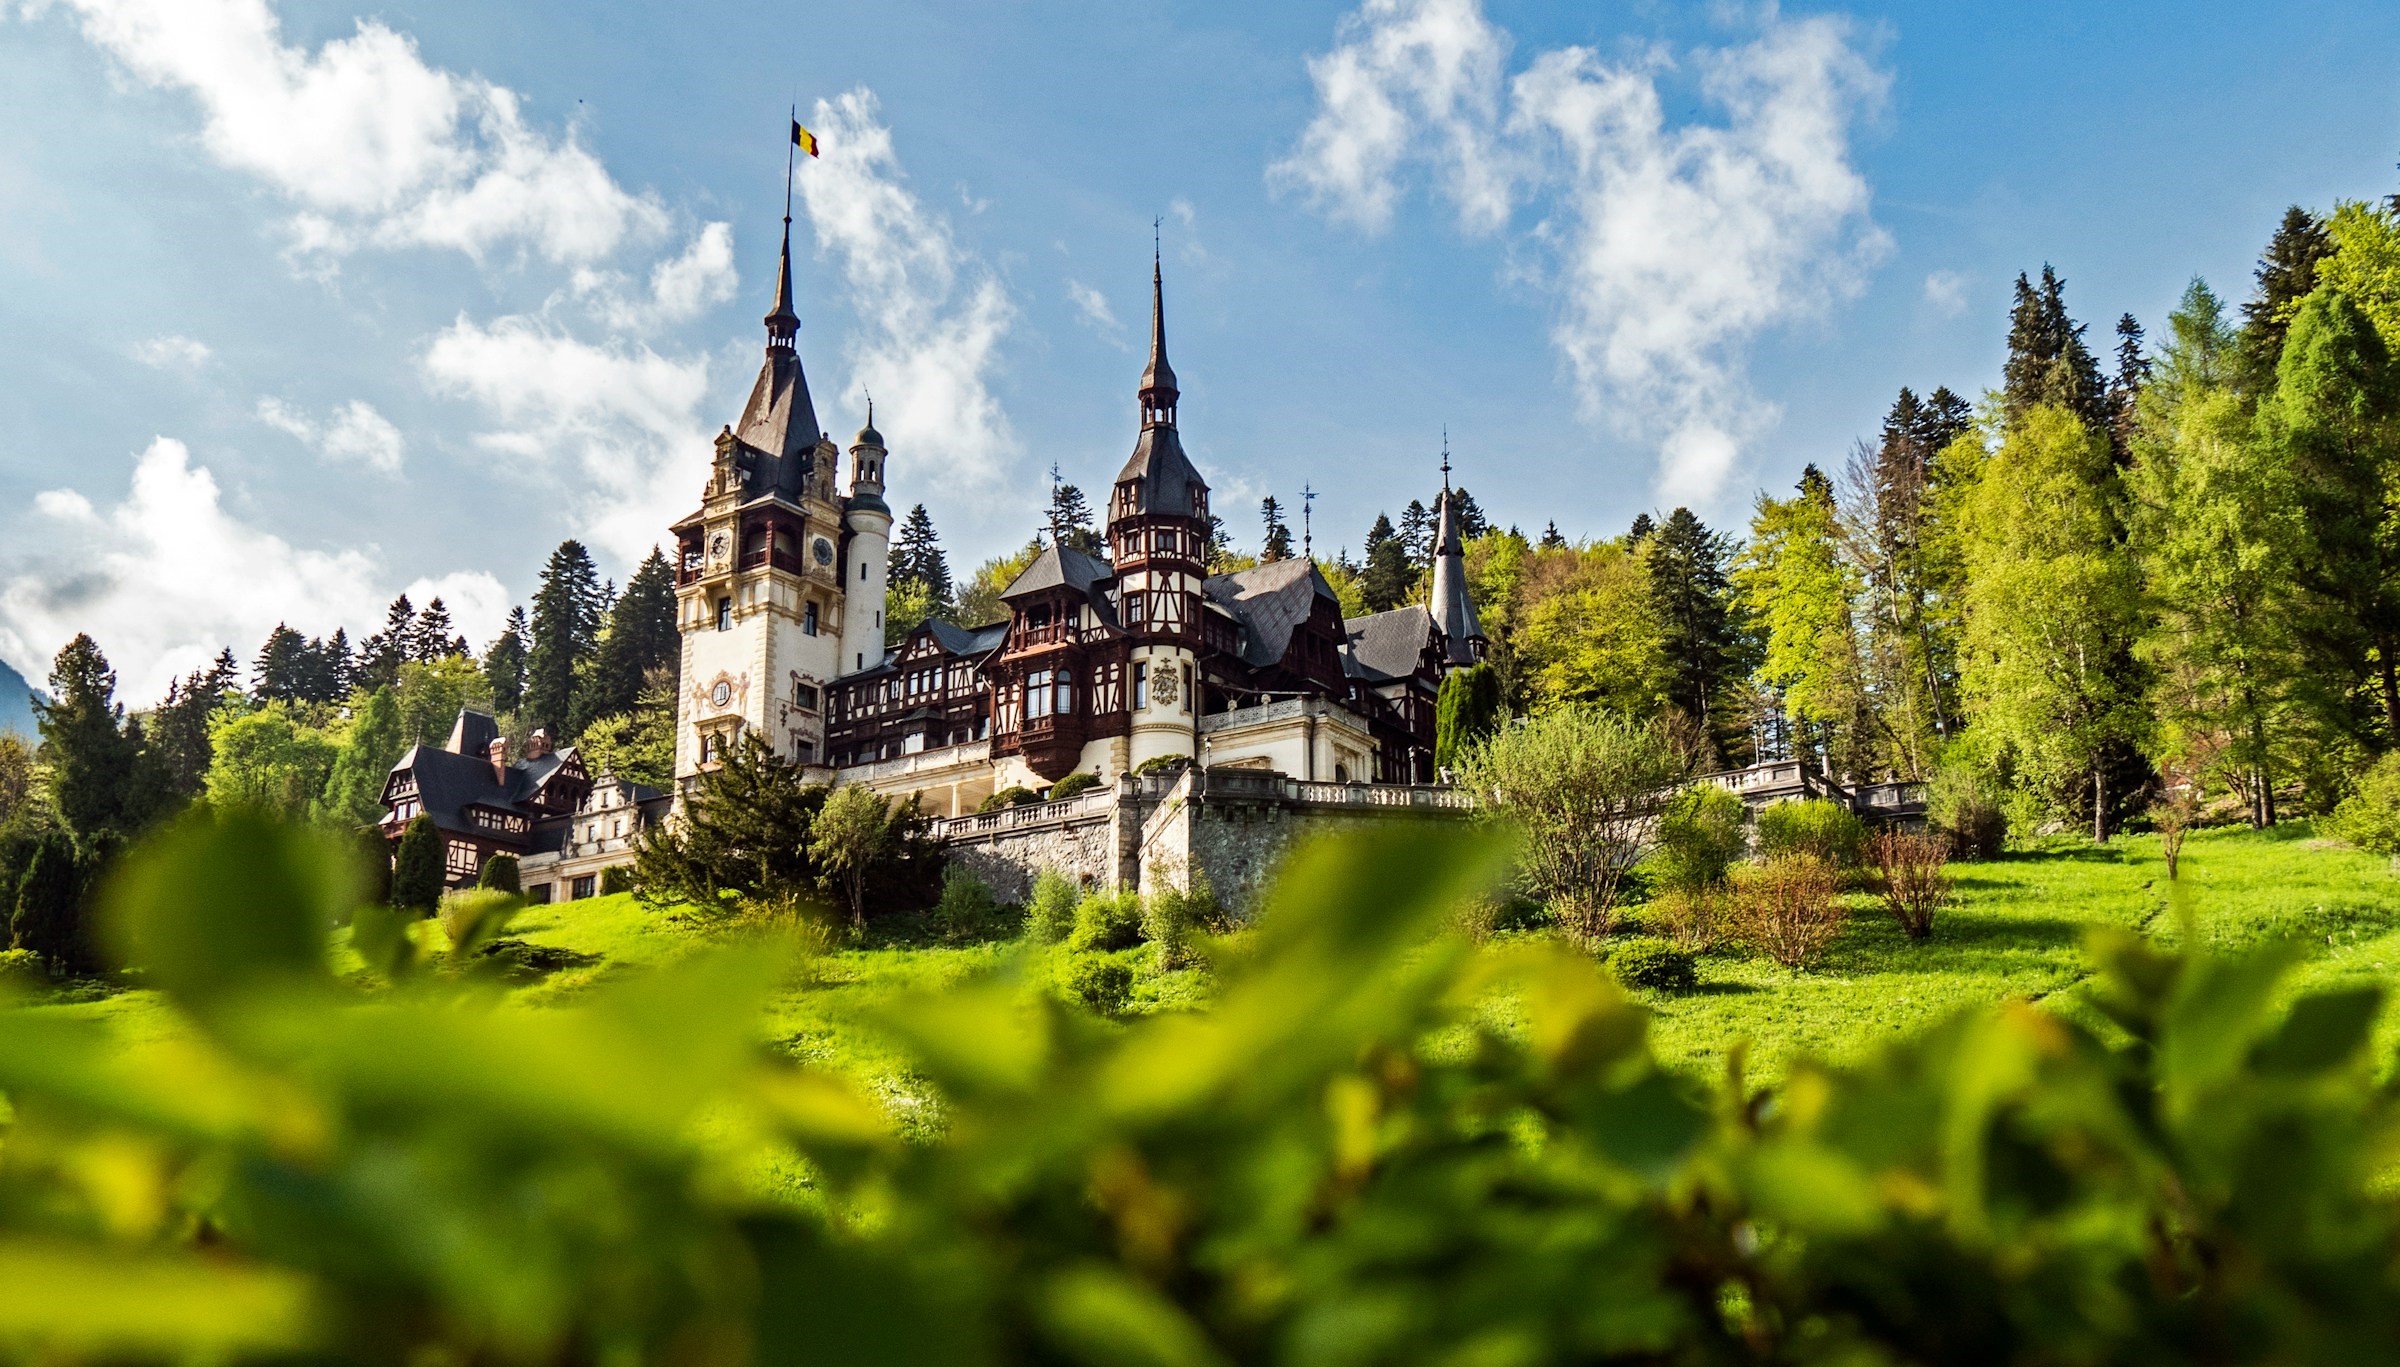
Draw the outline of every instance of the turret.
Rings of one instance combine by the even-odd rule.
[[[1119,580],[1119,619],[1132,641],[1133,690],[1130,765],[1161,756],[1193,757],[1198,713],[1196,655],[1211,528],[1207,485],[1182,450],[1177,429],[1178,385],[1167,356],[1160,263],[1154,254],[1152,335],[1149,359],[1136,394],[1142,426],[1133,453],[1114,482],[1109,509],[1109,538]]]
[[[871,399],[868,418],[851,445],[852,471],[851,493],[844,503],[845,554],[843,558],[844,596],[843,631],[844,669],[854,672],[882,660],[890,532],[894,519],[883,497],[887,451],[881,434],[874,427]]]
[[[1468,587],[1454,496],[1449,484],[1450,465],[1445,436],[1442,460],[1443,492],[1439,499],[1429,609],[1435,625],[1445,634],[1444,661],[1446,669],[1460,667],[1482,661],[1488,644],[1481,630]]]

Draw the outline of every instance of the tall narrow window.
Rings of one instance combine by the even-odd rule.
[[[1047,669],[1030,672],[1026,681],[1026,717],[1028,721],[1050,715],[1052,695],[1051,689],[1052,675]]]
[[[1059,715],[1070,715],[1075,711],[1074,696],[1073,674],[1071,670],[1061,669],[1056,672],[1054,691],[1055,702],[1054,711]]]
[[[804,605],[802,628],[805,635],[812,636],[819,635],[819,605],[813,600]]]
[[[716,627],[718,631],[730,631],[732,624],[732,601],[729,596],[717,599]]]

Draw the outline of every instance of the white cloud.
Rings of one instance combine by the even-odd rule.
[[[200,341],[180,335],[166,334],[145,340],[135,346],[133,354],[138,361],[155,368],[169,370],[197,370],[212,358],[212,349]]]
[[[462,315],[431,342],[421,365],[434,389],[481,403],[497,423],[477,440],[494,453],[567,466],[547,473],[543,486],[565,490],[569,508],[599,545],[622,556],[636,557],[664,537],[667,524],[690,508],[710,451],[710,425],[699,416],[707,391],[707,361],[664,357],[641,344],[619,341],[596,345],[572,337],[535,318],[509,315],[486,325]]]
[[[1099,335],[1122,348],[1128,348],[1123,326],[1105,295],[1098,289],[1070,277],[1065,283],[1068,298],[1084,321]]]
[[[58,522],[57,551],[45,556],[42,567],[0,582],[0,656],[34,679],[45,675],[53,654],[79,631],[94,636],[120,673],[122,698],[142,706],[162,696],[169,680],[205,664],[226,646],[244,658],[278,621],[317,636],[343,626],[356,633],[378,624],[395,589],[365,552],[308,550],[240,521],[224,509],[213,475],[192,463],[184,443],[161,436],[137,458],[128,496],[103,514],[83,494],[61,489],[38,496],[37,510]],[[489,574],[461,572],[402,586],[420,604],[441,595],[462,632],[477,641],[496,634],[508,604],[506,590]]]
[[[1506,230],[1521,203],[1539,216],[1512,239],[1557,303],[1552,337],[1574,378],[1584,412],[1659,442],[1658,492],[1667,500],[1710,501],[1740,465],[1742,447],[1775,420],[1776,410],[1752,394],[1742,372],[1743,348],[1765,329],[1813,314],[1854,291],[1889,243],[1868,217],[1870,189],[1850,160],[1851,128],[1881,102],[1889,79],[1864,56],[1853,25],[1837,16],[1786,20],[1767,9],[1751,42],[1683,54],[1702,97],[1723,113],[1721,123],[1669,123],[1659,89],[1679,59],[1657,48],[1615,63],[1582,46],[1540,52],[1501,90],[1508,39],[1485,20],[1475,0],[1372,0],[1343,22],[1334,51],[1311,62],[1321,108],[1292,156],[1269,172],[1275,184],[1300,191],[1319,211],[1373,230],[1390,223],[1409,167],[1424,163],[1469,229]]]
[[[1951,270],[1937,270],[1928,274],[1923,283],[1923,296],[1929,307],[1942,317],[1954,317],[1963,312],[1967,304],[1968,278],[1962,273]]]
[[[852,369],[850,393],[863,389],[877,395],[877,423],[895,448],[934,481],[992,484],[1016,456],[1020,444],[991,386],[1001,343],[1014,319],[1014,309],[999,281],[978,257],[957,245],[947,219],[931,211],[905,186],[890,130],[879,123],[876,97],[864,88],[816,104],[810,126],[819,131],[823,155],[800,170],[799,189],[822,255],[834,257],[860,329],[845,347]]]
[[[304,413],[270,396],[259,401],[256,414],[264,422],[316,449],[321,456],[334,461],[359,463],[386,475],[398,475],[403,465],[406,441],[396,427],[365,401],[353,400],[336,409],[330,422],[320,424],[308,418]]]
[[[301,255],[337,255],[363,244],[449,246],[477,257],[510,243],[526,245],[555,262],[587,262],[607,256],[626,240],[663,232],[667,217],[654,197],[624,191],[570,130],[557,136],[530,125],[515,91],[426,65],[411,38],[370,19],[312,52],[283,42],[279,21],[264,0],[62,0],[81,19],[84,34],[147,85],[189,92],[204,112],[203,145],[219,163],[265,179],[295,203],[291,240]]]
[[[590,298],[599,317],[611,328],[632,333],[684,322],[733,297],[740,281],[734,262],[733,237],[730,225],[721,221],[706,223],[680,255],[659,261],[652,269],[646,295],[629,295],[630,282],[623,273],[586,267],[575,272],[571,286],[576,294]]]

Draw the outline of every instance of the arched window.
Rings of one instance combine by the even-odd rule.
[[[1075,711],[1073,675],[1071,670],[1061,669],[1056,672],[1054,687],[1055,712],[1060,715],[1069,715]]]

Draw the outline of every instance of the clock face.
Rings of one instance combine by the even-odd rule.
[[[835,548],[829,539],[820,536],[814,539],[812,550],[815,561],[821,566],[830,566],[834,561]]]
[[[719,530],[710,537],[709,544],[710,557],[717,559],[722,559],[727,555],[730,544],[730,539],[726,532]]]
[[[729,682],[720,679],[714,686],[710,695],[712,702],[721,709],[730,703],[732,695],[732,688]]]

